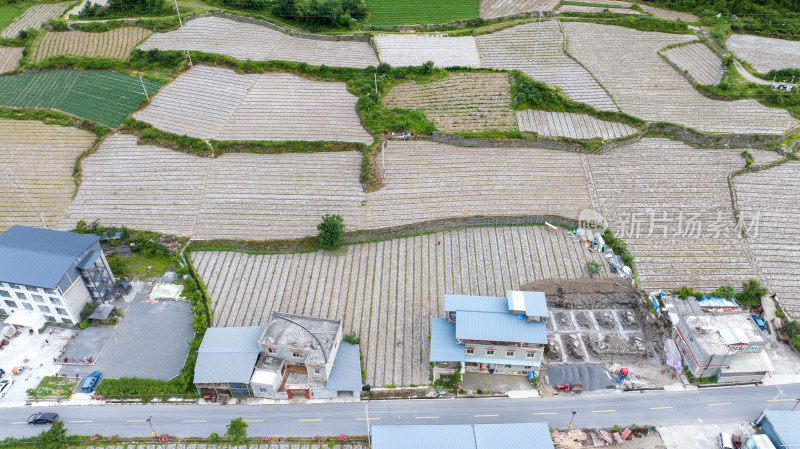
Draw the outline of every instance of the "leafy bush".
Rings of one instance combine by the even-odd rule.
[[[461,381],[461,370],[462,366],[460,362],[457,365],[454,375],[449,376],[439,377],[441,378],[434,382],[434,387],[441,388],[450,390],[454,390],[458,388]]]
[[[347,342],[348,343],[356,345],[360,344],[360,336],[354,331],[351,332],[343,336],[343,341]]]
[[[69,446],[70,439],[67,435],[67,430],[62,420],[56,419],[49,428],[41,432],[37,439],[35,446],[38,449],[63,449]]]
[[[761,298],[767,294],[768,290],[762,286],[758,280],[752,279],[742,283],[743,288],[742,292],[736,294],[735,297],[740,304],[756,306],[760,303]]]
[[[522,76],[516,75],[512,84],[512,98],[516,109],[535,109],[548,111],[563,112],[571,110],[572,106],[568,100],[555,88],[526,76]]]
[[[352,26],[356,20],[362,20],[367,17],[367,8],[364,0],[314,0],[299,2],[295,0],[277,0],[274,4],[271,11],[274,16],[307,24],[338,27],[347,26]],[[233,2],[233,0],[225,0],[225,2]],[[263,0],[249,0],[254,1],[263,2]],[[263,9],[262,5],[256,9]]]
[[[625,265],[630,267],[635,274],[634,259],[628,250],[626,242],[614,236],[613,232],[609,229],[604,229],[603,238],[607,245],[612,249],[614,253],[620,257]]]
[[[334,248],[338,246],[344,234],[345,223],[340,215],[327,214],[322,218],[322,222],[318,224],[317,228],[319,232],[318,237],[318,241],[321,246],[326,249]]]
[[[711,293],[711,296],[721,298],[729,299],[733,299],[736,293],[734,287],[729,285],[722,285]]]
[[[686,285],[683,285],[680,289],[676,290],[672,290],[671,293],[677,295],[681,300],[686,300],[690,297],[694,297],[698,299],[702,298],[706,294],[702,292]]]
[[[596,261],[592,260],[587,262],[587,267],[590,274],[598,274],[602,268],[602,265]]]
[[[93,301],[89,301],[83,308],[80,313],[80,321],[86,321],[91,314],[95,311],[98,306],[98,302]],[[87,324],[88,327],[88,321]]]
[[[85,320],[84,320],[80,322],[79,327],[82,331],[83,330],[89,327],[90,325],[89,321]]]
[[[237,446],[241,445],[247,437],[247,432],[248,424],[243,420],[244,419],[240,417],[232,420],[227,426],[225,436],[229,438],[232,445]]]
[[[216,432],[212,432],[209,436],[208,438],[208,442],[211,443],[216,443],[218,442],[220,438],[218,434]]]
[[[137,231],[132,240],[133,245],[131,249],[133,253],[139,253],[145,256],[165,257],[169,255],[169,249],[158,242],[158,236],[154,233],[142,231]]]
[[[118,254],[115,253],[108,257],[107,261],[111,270],[113,274],[118,276],[124,274],[127,269],[127,261]]]

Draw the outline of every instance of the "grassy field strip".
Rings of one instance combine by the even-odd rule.
[[[507,73],[454,73],[441,80],[430,83],[418,84],[412,81],[403,83],[395,87],[384,97],[383,102],[387,107],[420,110],[443,132],[472,132],[517,131],[515,115],[511,107],[510,86]]]
[[[604,6],[594,6],[590,4],[574,4],[575,2],[567,4],[567,2],[560,7],[559,6],[558,13],[579,13],[590,14],[608,12],[619,14],[632,15],[637,15],[641,14],[638,10],[628,9],[622,7]]]
[[[478,9],[478,0],[435,0],[431,1],[415,0],[366,0],[366,4],[370,13],[369,24],[382,25],[425,24],[449,22],[464,19],[477,18],[479,14]]]
[[[694,36],[639,31],[627,28],[589,23],[568,22],[563,24],[569,43],[568,51],[585,65],[609,90],[624,112],[649,121],[663,121],[685,125],[702,132],[716,132],[780,134],[796,126],[797,122],[786,110],[766,107],[752,99],[737,101],[715,101],[701,95],[678,73],[657,54],[658,50],[668,45],[695,40]]]
[[[606,92],[586,70],[564,53],[562,49],[564,38],[555,19],[543,22],[520,25],[494,33],[475,37],[482,65],[491,68],[508,70],[515,69],[522,71],[537,80],[561,88],[570,99],[588,104],[600,110],[617,111],[616,107]]]
[[[800,284],[797,274],[800,269],[800,251],[796,244],[800,239],[800,210],[797,203],[798,193],[800,193],[800,162],[790,162],[767,170],[741,175],[734,178],[740,210],[744,217],[759,216],[759,225],[756,232],[751,229],[747,242],[772,291],[776,292],[782,305],[796,321],[800,316],[800,301],[797,294]]]
[[[33,62],[38,62],[51,56],[62,55],[69,55],[90,57],[127,58],[137,43],[151,34],[150,30],[138,27],[123,27],[100,33],[90,33],[77,31],[61,32],[51,32],[47,33],[33,45]]]
[[[156,33],[138,47],[144,50],[156,49],[165,50],[190,50],[227,55],[240,60],[251,60],[255,61],[278,60],[301,62],[316,65],[363,68],[378,65],[377,55],[369,43],[348,41],[328,41],[293,37],[263,26],[214,17],[204,17],[184,22],[183,31],[177,30],[164,33]]]
[[[479,0],[479,13],[481,18],[486,19],[490,19],[510,16],[524,13],[542,11],[552,11],[559,4],[559,0]]]
[[[343,320],[346,332],[355,331],[361,335],[368,383],[375,385],[405,385],[426,383],[428,374],[428,324],[430,316],[442,316],[442,296],[446,293],[505,295],[505,290],[533,280],[553,277],[562,279],[589,276],[585,265],[588,260],[602,261],[600,257],[587,251],[578,241],[568,241],[563,233],[554,233],[544,227],[475,228],[442,232],[414,237],[348,246],[338,253],[323,252],[279,255],[252,255],[228,252],[195,252],[193,258],[196,268],[206,282],[214,311],[214,326],[255,325],[265,322],[270,313],[275,310]]]
[[[97,137],[93,134],[76,128],[47,125],[37,121],[21,121],[0,119],[0,233],[15,224],[42,227],[40,212],[47,226],[51,227],[55,225],[69,205],[75,186],[72,174],[74,162],[80,154],[89,149]],[[9,168],[13,181],[9,175],[3,173],[4,168]],[[16,189],[15,182],[21,190]]]
[[[180,76],[154,97],[148,106],[134,115],[136,119],[147,122],[164,131],[206,139],[229,140],[321,140],[372,143],[373,138],[363,127],[355,109],[356,97],[348,92],[344,83],[314,81],[286,73],[268,73],[256,75],[240,75],[229,69],[205,66],[196,66]]]
[[[16,38],[20,32],[29,28],[39,28],[44,24],[51,19],[61,15],[72,2],[66,2],[64,3],[49,3],[34,5],[29,8],[13,22],[0,32],[0,37],[5,38]]]
[[[636,133],[637,129],[625,124],[600,120],[592,116],[583,114],[550,112],[537,110],[524,110],[516,112],[519,130],[523,132],[534,132],[541,136],[554,137],[560,136],[581,139],[590,139],[599,137],[605,140],[615,139]]]
[[[725,45],[738,57],[750,63],[753,68],[761,73],[787,68],[800,68],[800,42],[751,35],[733,34],[726,40]]]
[[[681,69],[688,72],[695,80],[697,83],[707,85],[718,85],[721,80],[724,71],[721,56],[714,52],[704,43],[695,43],[672,48],[663,53]]]
[[[430,61],[434,62],[436,67],[449,67],[453,66],[474,67],[480,67],[481,64],[474,37],[470,36],[456,37],[447,37],[420,35],[376,35],[374,38],[380,52],[382,61],[396,67],[407,66],[418,66]]]
[[[0,47],[0,74],[14,70],[17,66],[19,61],[22,57],[24,48],[20,47]]]
[[[650,14],[655,17],[670,20],[680,20],[684,22],[698,22],[699,18],[694,14],[663,9],[640,3],[639,5],[645,12]]]

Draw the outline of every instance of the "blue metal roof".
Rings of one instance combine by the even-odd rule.
[[[339,347],[330,373],[326,384],[326,388],[331,390],[361,392],[361,378],[360,347],[356,345],[342,341]]]
[[[17,225],[0,234],[0,281],[46,288],[55,288],[61,279],[80,255],[100,239],[97,236],[29,227]]]
[[[254,326],[252,327],[235,327],[213,328],[207,329],[200,347],[195,368],[194,383],[249,383],[260,351],[258,341],[263,331],[264,326]]]
[[[456,341],[456,325],[444,318],[431,318],[430,348],[430,362],[464,362],[465,358],[465,347]]]
[[[711,297],[703,296],[701,300],[697,300],[697,303],[702,307],[739,307],[739,305],[734,299],[730,299],[715,297]]]
[[[520,448],[541,449],[554,449],[547,423],[520,423],[514,424],[440,425],[425,425],[373,426],[371,430],[372,436],[372,449],[516,449]]]
[[[509,313],[507,302],[507,298],[497,297],[476,296],[460,295],[445,295],[444,308],[445,312],[451,312],[460,310],[471,311],[496,312]]]
[[[460,340],[472,340],[547,344],[546,326],[544,322],[532,321],[525,319],[520,319],[516,316],[508,313],[490,313],[466,311],[458,310],[456,314],[456,338]]]
[[[511,424],[498,424],[476,425],[474,427],[476,446],[477,449],[490,448],[509,448],[544,449],[554,449],[554,448],[547,423],[515,423]]]
[[[766,419],[773,428],[775,435],[782,441],[778,442],[773,441],[778,449],[796,447],[800,447],[800,410],[796,411],[778,410],[768,410],[764,412]],[[764,424],[762,420],[761,425]]]
[[[523,291],[522,293],[524,300],[527,316],[544,317],[549,317],[545,294],[541,292]],[[512,295],[512,291],[507,291],[508,296]]]

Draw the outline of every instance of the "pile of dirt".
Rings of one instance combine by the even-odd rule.
[[[598,293],[602,294],[625,293],[630,293],[639,292],[639,290],[633,288],[627,280],[619,277],[610,277],[601,279],[583,278],[579,279],[565,280],[546,279],[525,284],[519,288],[523,291],[535,291],[544,292],[548,299],[551,296],[570,294],[589,294]]]

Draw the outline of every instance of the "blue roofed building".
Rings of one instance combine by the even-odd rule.
[[[787,449],[800,447],[800,410],[791,411],[789,410],[765,410],[756,422],[760,427],[764,435],[768,436],[773,445],[778,449]]]
[[[439,425],[375,426],[371,428],[371,437],[372,449],[514,449],[520,448],[539,449],[555,449],[546,423],[514,423],[510,424]]]
[[[0,314],[11,315],[17,311],[41,314],[47,321],[69,324],[76,324],[85,305],[91,301],[99,301],[109,298],[114,285],[114,277],[102,252],[97,236],[22,226],[15,226],[0,234]]]
[[[445,295],[444,305],[446,318],[435,318],[431,320],[430,360],[433,364],[433,374],[434,380],[455,374],[460,362],[463,371],[530,375],[537,376],[542,361],[544,349],[548,341],[546,323],[549,316],[545,294],[540,292],[507,291],[506,297],[491,297],[456,295]]]

